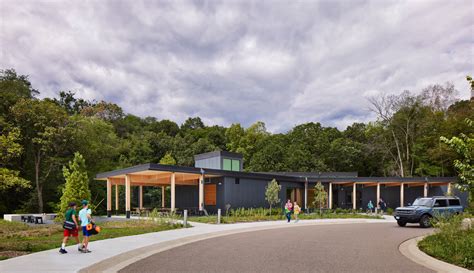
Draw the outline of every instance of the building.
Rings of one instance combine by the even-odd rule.
[[[303,208],[309,208],[313,200],[313,188],[317,182],[321,181],[328,193],[327,208],[365,208],[369,200],[376,204],[382,197],[390,208],[407,205],[416,198],[424,196],[442,195],[453,191],[452,184],[456,181],[456,177],[414,177],[410,178],[392,177],[358,177],[357,172],[303,173],[304,172],[274,173],[244,172],[242,155],[223,151],[195,155],[195,167],[189,167],[155,164],[145,164],[123,169],[97,174],[96,179],[107,182],[107,210],[109,218],[112,213],[112,193],[115,186],[115,211],[119,210],[119,200],[118,187],[125,186],[125,206],[126,216],[130,218],[131,206],[131,187],[138,187],[139,208],[143,208],[143,186],[151,186],[160,187],[163,193],[168,185],[171,189],[170,211],[186,209],[193,211],[200,211],[205,210],[212,213],[219,209],[225,211],[226,205],[230,204],[232,208],[249,207],[268,207],[265,197],[265,188],[272,179],[276,179],[281,186],[280,198],[283,205],[287,199],[298,202]],[[461,194],[463,204],[466,205],[467,195]],[[165,202],[163,198],[161,207],[165,207]]]

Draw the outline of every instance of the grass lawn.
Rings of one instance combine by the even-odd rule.
[[[61,224],[47,225],[41,225],[29,226],[23,223],[0,220],[0,260],[31,253],[60,247],[63,236],[63,230]],[[91,237],[91,241],[134,235],[167,230],[181,228],[182,224],[171,224],[140,220],[130,221],[116,221],[97,223],[101,228],[101,233]],[[73,245],[73,238],[69,238],[68,245]],[[82,232],[80,232],[79,240],[82,240]]]
[[[466,229],[459,228],[459,223],[441,223],[438,225],[438,229],[436,233],[428,236],[418,243],[418,247],[427,254],[443,261],[463,267],[474,271],[474,228]]]
[[[352,213],[324,213],[322,214],[312,213],[310,214],[300,214],[298,219],[342,219],[353,218],[376,219],[382,219],[382,217],[374,215],[373,216],[369,215],[360,214]],[[233,223],[244,222],[267,221],[284,220],[287,218],[283,215],[279,214],[273,215],[256,215],[234,216],[221,216],[221,223]],[[197,216],[189,217],[188,220],[201,223],[217,224],[217,215],[211,215],[209,216]]]

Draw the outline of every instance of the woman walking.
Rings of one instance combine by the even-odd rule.
[[[294,204],[293,209],[295,218],[295,222],[296,224],[299,220],[298,215],[300,214],[301,210],[301,209],[297,203],[298,202],[294,202]]]
[[[290,223],[291,219],[291,214],[293,210],[293,204],[292,204],[290,199],[288,199],[286,204],[285,205],[285,213],[287,220],[288,223]]]

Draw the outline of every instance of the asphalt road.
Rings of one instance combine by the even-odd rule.
[[[276,229],[236,234],[200,241],[158,253],[124,268],[120,272],[218,272],[352,272],[434,272],[413,262],[402,255],[398,249],[399,244],[407,239],[428,233],[431,229],[422,229],[417,226],[408,226],[402,229],[395,224],[349,224],[306,226],[290,223],[287,228]]]

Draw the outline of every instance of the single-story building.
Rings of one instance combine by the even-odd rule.
[[[328,194],[326,208],[350,208],[354,209],[365,208],[370,199],[375,205],[382,197],[390,208],[407,205],[418,197],[448,194],[452,192],[461,197],[461,201],[466,205],[467,195],[456,191],[452,186],[456,181],[456,177],[412,177],[408,178],[394,177],[358,177],[357,172],[277,172],[273,173],[243,172],[243,155],[224,151],[216,151],[195,156],[195,167],[187,167],[149,163],[118,170],[97,174],[96,179],[107,181],[107,211],[109,218],[112,213],[112,191],[115,186],[115,211],[119,210],[119,186],[125,186],[125,206],[126,216],[130,218],[131,206],[131,187],[139,187],[138,193],[139,207],[143,208],[143,186],[161,187],[163,197],[166,187],[170,187],[170,210],[194,209],[200,211],[216,212],[218,208],[225,211],[227,203],[233,208],[268,207],[265,197],[265,188],[272,179],[276,179],[281,186],[280,197],[282,206],[287,199],[298,202],[305,210],[311,206],[314,194],[313,188],[317,182],[322,182]],[[162,207],[165,207],[165,201],[162,197]]]

